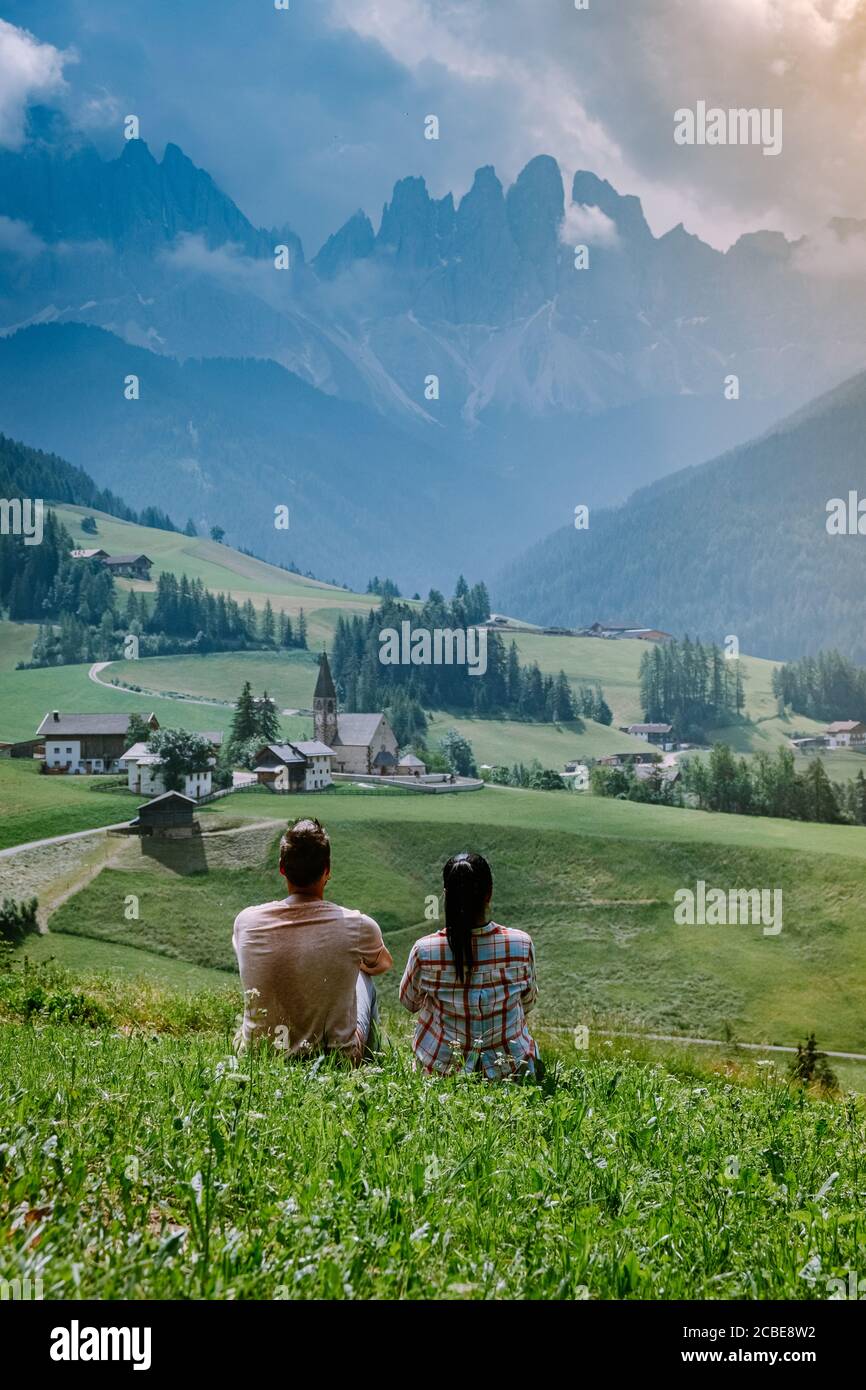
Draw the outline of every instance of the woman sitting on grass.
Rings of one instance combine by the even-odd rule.
[[[538,1074],[541,1064],[535,1043],[527,1029],[525,1015],[537,1000],[533,943],[528,933],[499,925],[489,920],[493,883],[490,865],[481,855],[465,852],[452,857],[443,868],[446,928],[414,943],[400,987],[400,1001],[411,1012],[419,1015],[412,1044],[417,1065],[432,1073],[481,1070],[489,1079]]]

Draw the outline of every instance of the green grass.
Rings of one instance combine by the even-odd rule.
[[[43,1277],[47,1299],[642,1299],[827,1298],[827,1280],[858,1268],[863,1239],[861,1118],[852,1105],[812,1101],[771,1080],[751,1089],[708,1077],[702,1086],[630,1057],[588,1055],[550,1072],[544,1086],[492,1086],[466,1077],[434,1082],[410,1071],[405,1048],[385,1052],[378,1064],[350,1073],[333,1066],[288,1064],[272,1051],[248,1056],[235,1071],[229,1052],[229,1033],[187,1032],[183,1037],[117,1032],[86,995],[56,986],[47,1006],[92,1024],[46,1023],[35,981],[33,1023],[0,1025],[0,1139],[4,1143],[0,1211],[7,1232],[0,1253],[0,1277]]]
[[[14,952],[16,961],[28,960],[37,966],[52,963],[77,975],[108,975],[113,981],[148,982],[162,990],[186,993],[231,988],[223,972],[191,965],[185,961],[159,956],[148,950],[120,944],[104,942],[90,937],[49,933],[41,936],[32,936]],[[240,986],[238,982],[234,991],[240,1004]]]
[[[430,723],[427,739],[433,747],[449,727],[454,727],[470,742],[478,764],[507,765],[522,761],[526,764],[536,758],[547,768],[561,771],[566,761],[594,758],[617,752],[646,751],[646,743],[622,733],[617,729],[586,720],[576,724],[552,724],[505,720],[490,720],[454,717],[446,712],[436,711]]]
[[[36,761],[28,759],[1,759],[0,767],[0,849],[37,840],[126,821],[134,816],[140,799],[124,791],[100,791],[106,784],[106,778],[82,776],[40,776]]]
[[[233,707],[244,681],[249,681],[255,692],[268,691],[280,708],[311,709],[318,667],[317,656],[309,651],[257,652],[217,653],[200,656],[176,656],[145,658],[134,663],[122,661],[113,662],[101,674],[103,680],[110,681],[116,679],[137,684],[155,692],[181,693],[194,697],[222,701]]]
[[[608,1026],[793,1046],[814,1028],[823,1047],[866,1053],[866,946],[862,931],[862,883],[866,836],[860,831],[721,817],[552,793],[484,792],[439,798],[297,797],[283,814],[321,815],[333,839],[332,899],[371,912],[386,932],[398,969],[382,981],[385,1000],[394,1002],[399,973],[415,938],[432,928],[424,916],[430,896],[440,892],[442,862],[459,849],[474,848],[491,858],[496,881],[494,912],[499,920],[530,930],[536,942],[542,990],[540,1016],[546,1024]],[[275,868],[279,821],[244,835],[206,836],[194,844],[131,842],[122,860],[105,869],[51,918],[52,931],[99,939],[211,968],[235,971],[230,939],[233,918],[243,906],[281,896],[283,888]],[[715,887],[781,888],[783,895],[783,931],[765,938],[759,926],[687,927],[673,925],[674,893],[700,879]],[[227,799],[202,821],[217,826],[235,812],[235,822],[274,815],[273,797],[252,793]],[[127,921],[123,908],[130,894],[139,901],[139,918]],[[823,829],[824,853],[804,837]],[[712,826],[721,821],[727,838],[713,837]]]

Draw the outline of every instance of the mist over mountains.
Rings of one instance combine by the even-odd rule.
[[[410,589],[451,583],[456,568],[487,575],[569,518],[578,501],[595,507],[624,501],[635,488],[744,442],[866,362],[865,223],[831,221],[821,238],[793,243],[770,231],[744,236],[724,255],[679,228],[655,238],[637,200],[585,170],[566,188],[555,160],[540,154],[506,190],[491,167],[480,168],[466,196],[433,199],[421,178],[400,178],[377,224],[360,209],[309,259],[290,225],[260,229],[173,143],[157,161],[142,140],[128,140],[117,158],[107,160],[56,112],[35,106],[23,148],[0,152],[0,428],[30,444],[58,452],[139,507],[153,503],[202,526],[222,524],[232,542],[284,560],[356,583],[385,568]],[[292,533],[277,537],[266,521],[280,502],[291,507]],[[123,380],[131,372],[142,380],[139,401],[124,400]],[[740,399],[725,400],[725,377],[739,376]],[[575,269],[577,245],[588,246],[589,268]],[[276,247],[286,246],[290,269],[275,269]]]

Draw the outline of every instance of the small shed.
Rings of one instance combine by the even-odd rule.
[[[168,791],[139,806],[137,816],[129,825],[141,834],[168,833],[193,833],[193,814],[196,804],[193,799],[175,791]]]
[[[420,777],[426,773],[426,765],[418,757],[413,754],[409,753],[400,758],[398,765],[398,775],[406,777],[407,776]]]

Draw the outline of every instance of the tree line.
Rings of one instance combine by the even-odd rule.
[[[742,716],[745,704],[742,669],[739,660],[727,658],[715,644],[709,646],[687,638],[654,644],[642,655],[639,670],[641,703],[646,721],[671,723],[676,740],[702,741],[707,729],[733,722]]]
[[[543,674],[536,663],[522,664],[514,641],[507,650],[499,632],[486,629],[486,672],[472,676],[470,665],[382,664],[380,634],[387,627],[399,632],[404,621],[410,623],[412,631],[461,630],[483,623],[489,615],[489,598],[483,582],[471,588],[461,575],[450,602],[438,591],[432,589],[420,610],[390,597],[366,617],[338,617],[330,661],[341,707],[349,712],[381,709],[387,712],[400,742],[423,735],[426,724],[424,709],[438,708],[485,717],[509,716],[518,719],[551,722],[572,722],[586,716],[609,724],[613,718],[600,687],[581,687],[576,697],[563,670],[555,676]]]
[[[774,668],[771,687],[783,707],[787,707],[805,716],[819,720],[854,719],[866,722],[866,669],[858,667],[836,650],[831,650]]]
[[[161,573],[153,598],[131,589],[123,602],[112,575],[98,560],[72,559],[73,539],[51,510],[44,517],[42,544],[26,547],[19,537],[0,536],[0,605],[14,621],[36,621],[39,625],[29,665],[39,667],[124,657],[127,636],[136,636],[139,656],[252,649],[307,649],[307,625],[303,609],[294,621],[282,609],[276,614],[269,599],[258,614],[250,600],[241,605],[229,595],[208,590],[200,579]]]

